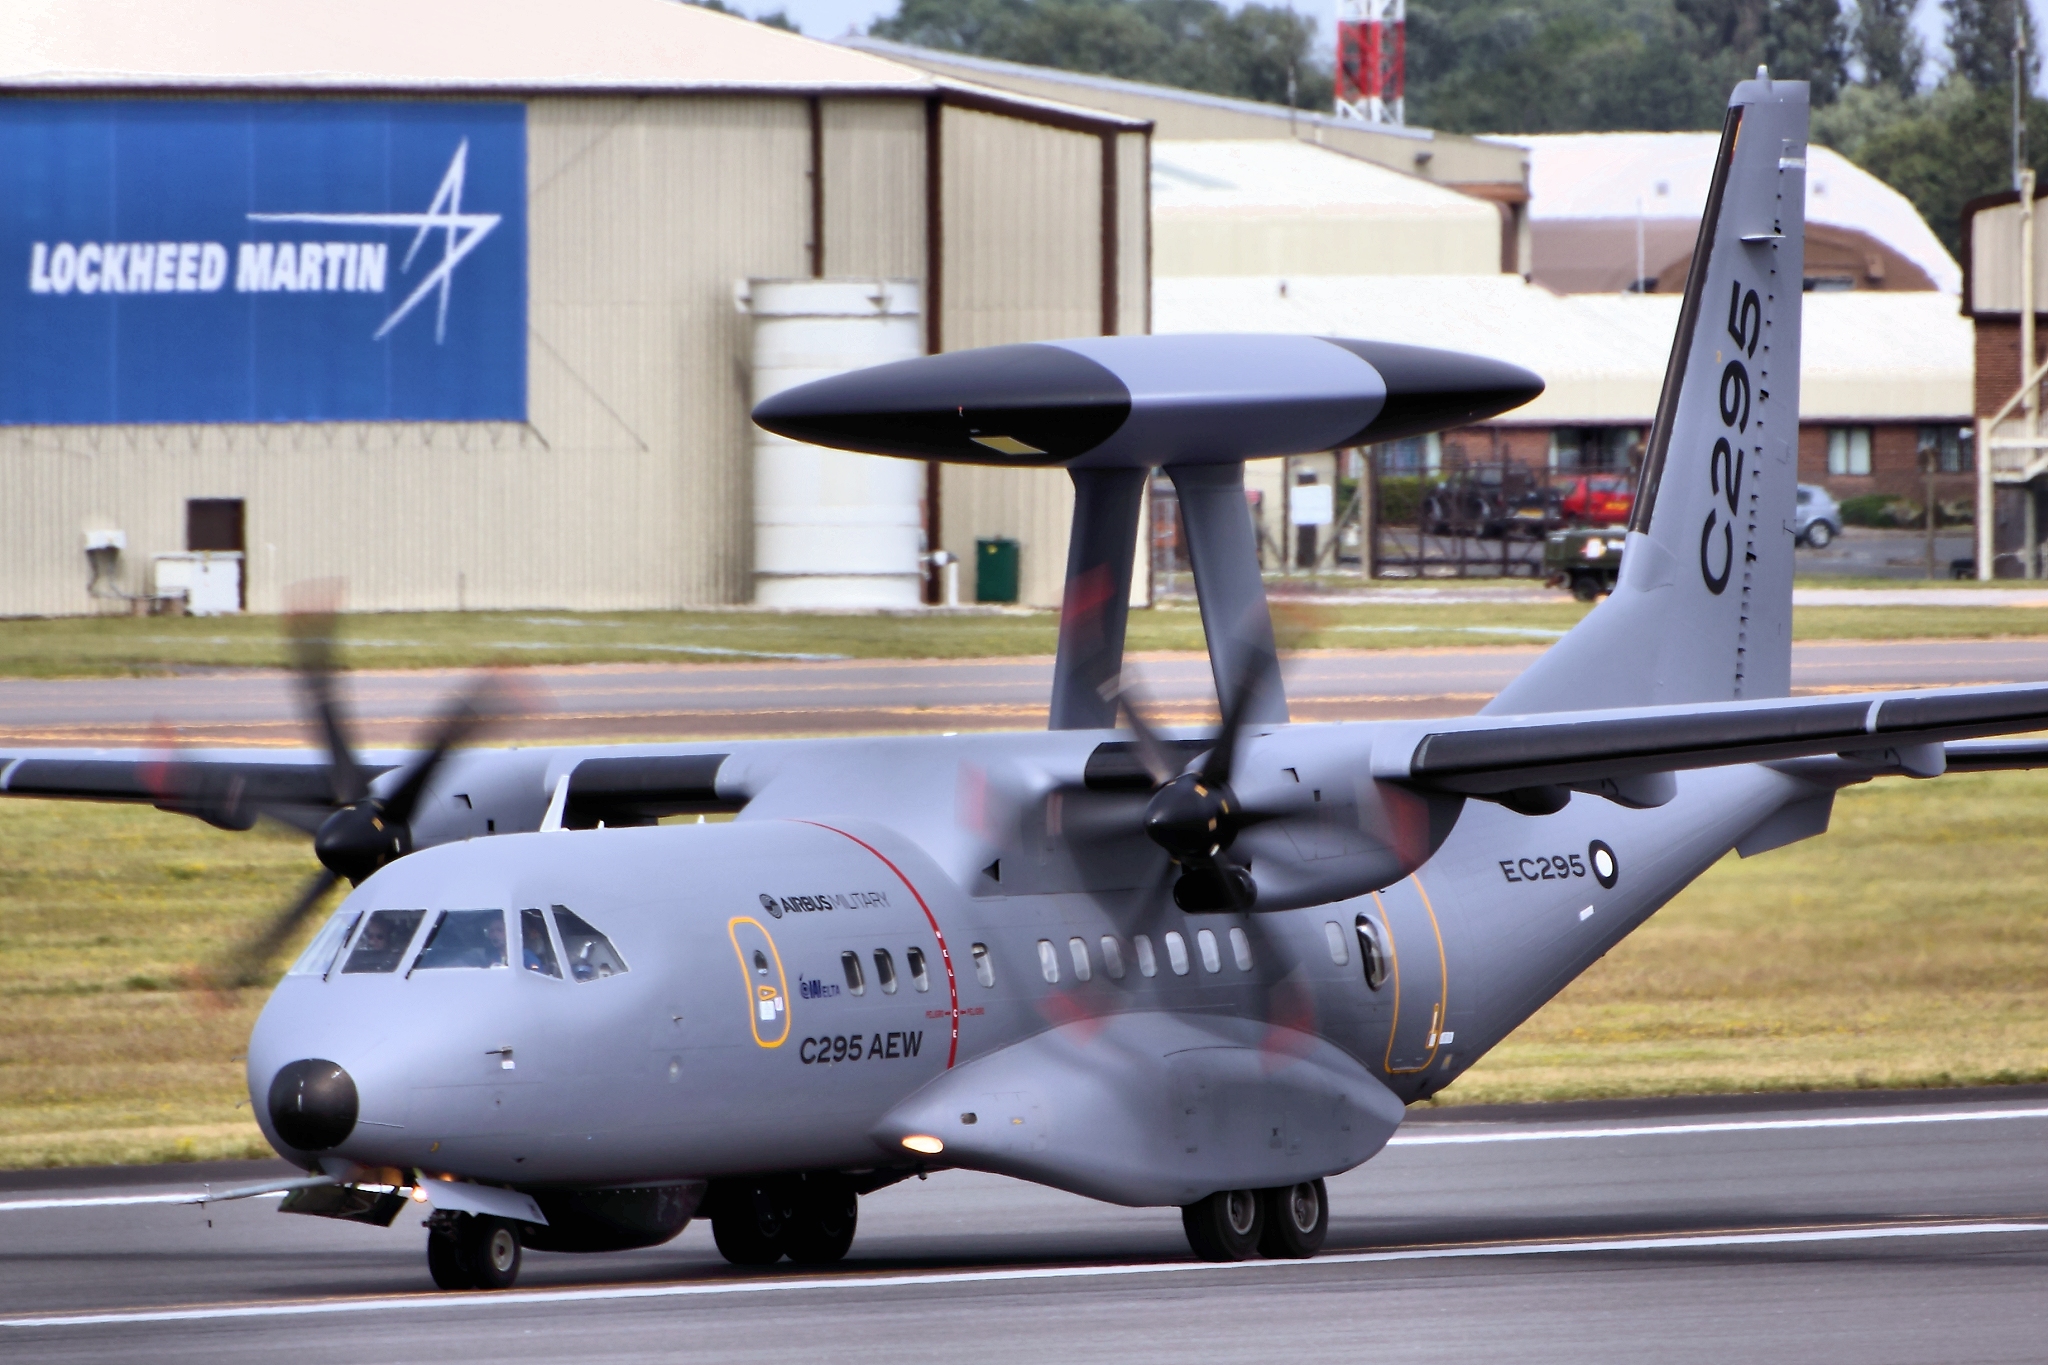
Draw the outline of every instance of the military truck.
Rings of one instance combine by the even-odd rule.
[[[1611,593],[1617,581],[1627,528],[1620,526],[1560,529],[1547,534],[1544,552],[1544,564],[1548,586],[1569,586],[1574,597],[1582,601],[1593,601],[1603,594]]]

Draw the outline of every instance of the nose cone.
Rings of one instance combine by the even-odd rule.
[[[765,429],[795,440],[869,453],[970,463],[1053,465],[1099,446],[1127,420],[1132,395],[1116,375],[1094,361],[1054,345],[1027,343],[942,354],[878,366],[807,383],[766,398],[753,409],[753,420]]]
[[[268,1110],[276,1136],[293,1149],[314,1152],[331,1149],[346,1139],[356,1126],[359,1105],[357,1089],[349,1073],[336,1063],[318,1058],[291,1062],[278,1071],[269,1089]]]
[[[1364,360],[1378,372],[1387,387],[1384,405],[1369,425],[1341,444],[1365,445],[1467,425],[1523,405],[1543,393],[1545,383],[1532,372],[1500,360],[1456,352],[1392,343],[1336,338],[1326,339]]]

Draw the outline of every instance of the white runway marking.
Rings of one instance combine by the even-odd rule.
[[[214,1198],[208,1191],[169,1194],[62,1198],[0,1202],[0,1212],[12,1212],[61,1209],[142,1205],[197,1204],[213,1202],[228,1202],[228,1194]],[[237,1194],[237,1198],[265,1197],[269,1195],[287,1193],[282,1189],[253,1194]]]
[[[1869,1114],[1837,1117],[1614,1126],[1591,1128],[1524,1129],[1463,1133],[1397,1132],[1388,1146],[1423,1146],[1526,1142],[1747,1132],[1895,1126],[1925,1124],[2048,1118],[2048,1107],[2034,1107],[1912,1114]]]
[[[1284,1272],[1316,1267],[1466,1259],[1644,1251],[1719,1249],[1897,1239],[2048,1232],[2048,1223],[1973,1222],[1792,1230],[1533,1243],[1501,1243],[1335,1254],[1300,1261],[1174,1262],[978,1271],[737,1280],[626,1287],[369,1297],[306,1302],[107,1312],[0,1319],[0,1328],[45,1328],[285,1317],[413,1309],[496,1307],[818,1291],[833,1291],[1257,1270]]]

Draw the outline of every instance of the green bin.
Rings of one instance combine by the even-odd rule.
[[[1020,544],[1017,540],[1009,538],[977,539],[975,585],[977,603],[1016,603],[1019,597]]]

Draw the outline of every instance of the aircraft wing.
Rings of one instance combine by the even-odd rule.
[[[1691,769],[1827,755],[1893,755],[1888,765],[1921,775],[1936,775],[1950,762],[1960,770],[2048,765],[2048,741],[1945,747],[1949,742],[2048,729],[2048,684],[2024,685],[1702,704],[1528,717],[1477,717],[1460,722],[1416,723],[1399,727],[1415,735],[1412,744],[1375,745],[1375,776],[1448,792],[1491,798],[1534,789],[1587,787]]]
[[[226,829],[248,829],[260,815],[267,815],[310,830],[335,807],[326,755],[314,751],[273,753],[245,750],[71,750],[20,750],[0,754],[0,795],[144,804],[197,817]],[[395,765],[363,757],[364,776],[374,779]]]
[[[2021,770],[2048,767],[2048,739],[2030,739],[1979,741],[1945,744],[1946,770],[1950,772],[1975,772]]]

